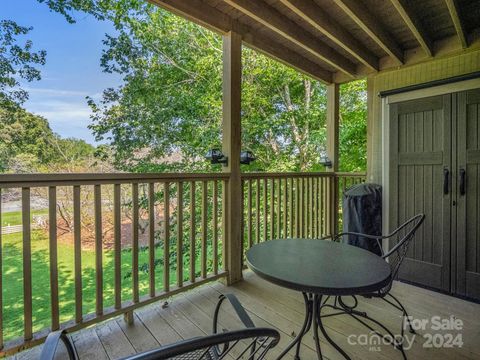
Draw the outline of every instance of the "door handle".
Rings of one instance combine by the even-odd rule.
[[[465,195],[466,191],[466,173],[465,169],[461,168],[459,173],[460,175],[460,195]]]
[[[444,177],[443,186],[443,192],[445,195],[449,193],[449,172],[448,168],[444,168],[443,173]]]

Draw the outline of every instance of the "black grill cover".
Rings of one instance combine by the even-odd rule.
[[[382,235],[382,190],[380,185],[374,184],[359,184],[351,187],[344,192],[343,199],[343,232],[354,232],[372,235]],[[381,255],[381,250],[376,240],[370,239],[364,237],[349,235],[343,236],[343,242],[368,250],[378,255]]]

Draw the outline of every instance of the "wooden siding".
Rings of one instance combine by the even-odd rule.
[[[462,52],[418,64],[417,65],[407,66],[397,70],[380,72],[376,75],[368,78],[370,102],[369,101],[368,130],[367,135],[368,181],[377,182],[382,182],[382,100],[376,95],[382,91],[400,88],[406,86],[424,83],[470,73],[480,70],[480,49],[468,52]]]

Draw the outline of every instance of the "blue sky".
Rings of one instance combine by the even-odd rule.
[[[1,9],[0,19],[11,19],[23,26],[32,26],[33,30],[26,36],[33,41],[35,51],[42,49],[47,50],[47,63],[42,68],[42,80],[21,85],[29,91],[30,98],[24,105],[27,110],[43,116],[48,119],[53,131],[65,137],[74,137],[83,139],[90,143],[94,144],[94,139],[90,131],[87,127],[90,122],[90,110],[86,103],[85,97],[90,96],[98,99],[105,88],[118,86],[121,82],[121,78],[115,75],[102,73],[100,66],[100,58],[103,46],[102,41],[105,33],[114,34],[115,30],[110,23],[98,21],[91,16],[83,14],[75,14],[76,24],[70,24],[59,14],[51,12],[46,5],[39,3],[35,0],[1,0]]]

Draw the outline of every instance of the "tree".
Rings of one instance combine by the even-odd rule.
[[[134,11],[123,14],[118,36],[107,36],[102,61],[103,71],[123,74],[125,82],[120,88],[105,90],[101,103],[89,102],[94,112],[91,128],[99,140],[107,140],[113,150],[115,165],[121,169],[137,171],[190,170],[211,170],[202,157],[210,147],[218,147],[221,142],[221,62],[222,46],[220,37],[198,26],[151,5],[144,4]],[[325,140],[325,87],[296,71],[251,50],[245,48],[242,103],[243,147],[254,152],[258,161],[248,169],[263,170],[319,170],[319,155],[324,148]],[[181,155],[176,163],[162,163],[158,160],[176,153]]]
[[[0,20],[0,109],[14,108],[25,101],[28,97],[27,91],[19,87],[20,85],[19,78],[29,82],[41,79],[40,72],[34,65],[44,65],[46,60],[46,52],[43,50],[36,52],[32,51],[33,45],[30,40],[26,40],[24,44],[19,45],[19,36],[27,35],[33,28],[18,25],[16,22],[9,20]]]
[[[54,171],[64,172],[70,169],[87,167],[97,161],[94,157],[96,148],[82,140],[70,138],[64,139],[52,131],[46,119],[18,107],[6,109],[0,109],[0,172],[6,171],[17,172]]]
[[[340,171],[351,172],[366,170],[366,154],[367,132],[366,122],[367,114],[367,87],[366,80],[361,80],[341,85],[340,91]]]
[[[4,171],[11,166],[9,165],[16,162],[13,159],[21,154],[30,155],[29,165],[48,163],[54,155],[54,150],[51,145],[54,135],[50,128],[47,120],[42,117],[32,114],[20,108],[0,109],[0,170]]]

